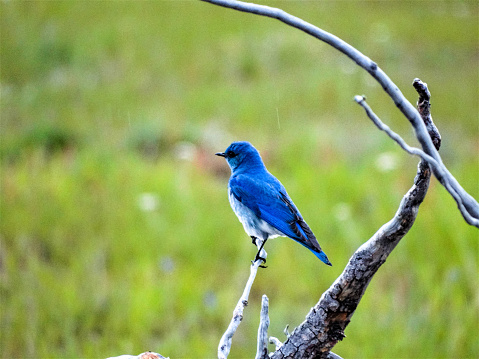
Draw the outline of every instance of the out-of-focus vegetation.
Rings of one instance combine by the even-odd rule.
[[[213,155],[234,140],[249,140],[261,151],[270,171],[282,180],[334,265],[330,269],[293,241],[281,237],[268,243],[268,269],[259,272],[242,325],[233,340],[232,358],[254,356],[261,295],[270,296],[271,334],[283,340],[284,326],[296,327],[342,270],[353,252],[392,216],[415,175],[417,160],[404,153],[372,125],[351,98],[364,93],[378,115],[412,144],[416,143],[407,122],[377,85],[345,56],[299,31],[272,20],[192,1],[131,2],[5,1],[0,4],[1,30],[1,146],[0,283],[1,304],[0,357],[101,357],[153,350],[172,357],[212,357],[249,273],[249,264],[256,251],[228,205],[226,190],[229,170],[223,160]],[[347,338],[334,349],[345,358],[479,358],[478,231],[465,223],[447,192],[434,180],[415,224],[373,280],[346,331]],[[442,155],[447,166],[473,197],[479,197],[478,2],[276,2],[272,3],[344,39],[376,61],[414,104],[417,98],[411,83],[415,76],[430,84],[433,116],[443,137]]]

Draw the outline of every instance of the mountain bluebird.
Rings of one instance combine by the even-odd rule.
[[[327,265],[332,265],[322,250],[312,231],[303,219],[299,211],[287,193],[283,185],[271,174],[267,170],[258,151],[248,142],[233,142],[224,153],[216,153],[216,155],[225,157],[231,169],[231,175],[228,186],[229,200],[233,210],[244,227],[245,231],[252,239],[255,245],[258,238],[263,240],[255,259],[266,260],[259,256],[262,249],[267,240],[279,236],[283,236],[291,238],[304,246],[314,253],[317,257]]]

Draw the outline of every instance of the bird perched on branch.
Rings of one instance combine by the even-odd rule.
[[[265,262],[265,258],[260,257],[260,253],[267,240],[278,236],[283,236],[291,238],[309,249],[325,264],[331,265],[330,261],[321,248],[312,231],[303,219],[299,211],[287,193],[284,187],[266,168],[258,151],[248,142],[234,142],[223,152],[215,155],[224,157],[231,169],[231,175],[228,186],[229,200],[232,208],[255,245],[258,238],[263,241],[255,257],[255,261],[259,259]]]

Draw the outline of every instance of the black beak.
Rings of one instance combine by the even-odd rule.
[[[226,158],[226,154],[225,153],[217,152],[219,153],[215,153],[215,155],[219,156],[224,157]]]

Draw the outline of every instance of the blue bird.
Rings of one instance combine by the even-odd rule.
[[[310,250],[323,262],[328,265],[332,265],[326,255],[322,250],[314,234],[304,220],[299,211],[287,193],[284,187],[266,168],[258,151],[248,142],[233,142],[224,153],[216,153],[216,155],[224,157],[231,169],[231,174],[228,187],[229,200],[232,208],[255,245],[258,238],[264,240],[254,260],[266,260],[259,256],[264,245],[268,239],[280,236],[288,237],[296,241]]]

